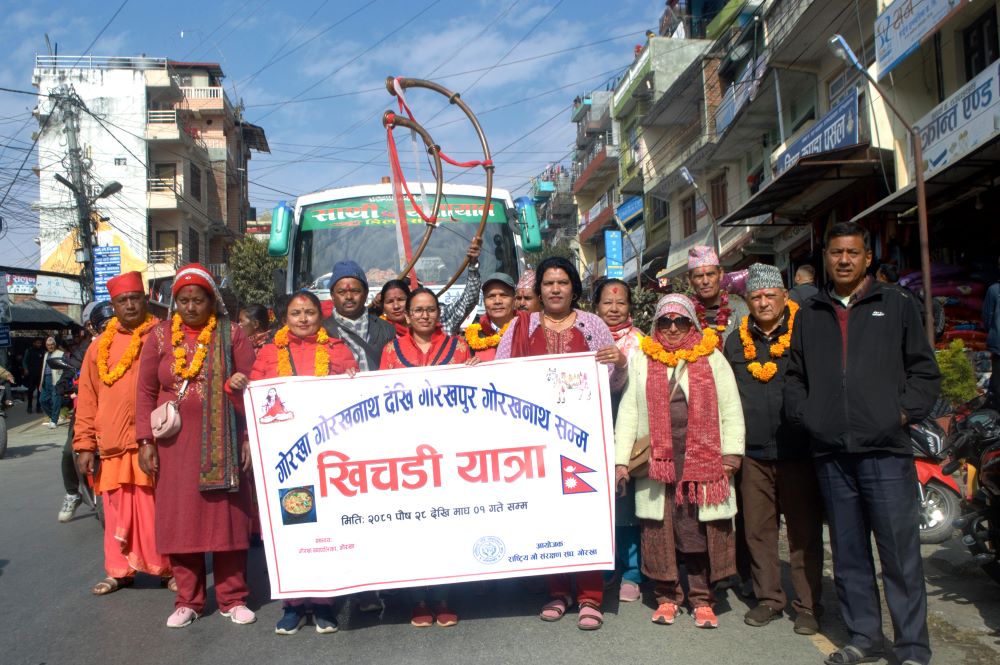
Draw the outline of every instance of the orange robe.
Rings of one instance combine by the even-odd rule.
[[[135,428],[135,404],[139,362],[138,354],[127,371],[110,387],[100,379],[97,361],[103,335],[113,334],[108,363],[109,370],[113,370],[130,345],[133,334],[119,325],[115,331],[109,328],[90,345],[84,358],[79,383],[73,445],[75,451],[86,451],[98,453],[101,460],[95,488],[103,497],[105,513],[105,568],[109,576],[120,578],[132,575],[137,571],[169,577],[170,569],[168,557],[159,553],[155,544],[153,479],[139,468]],[[145,344],[149,332],[142,336]]]

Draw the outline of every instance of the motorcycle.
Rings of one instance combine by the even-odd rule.
[[[920,543],[925,544],[937,544],[948,540],[953,534],[953,522],[961,513],[962,491],[952,474],[944,473],[941,466],[953,441],[936,421],[929,419],[912,425],[909,429],[911,444],[918,480],[918,489],[920,504]]]
[[[4,382],[0,381],[0,460],[4,457],[7,448],[8,440],[7,422],[6,411],[14,404],[10,396],[9,388]]]
[[[944,473],[953,473],[964,462],[966,466],[966,504],[967,512],[954,521],[954,526],[962,531],[962,542],[970,551],[974,559],[993,580],[1000,583],[1000,413],[992,409],[979,409],[956,421],[957,434],[947,462],[944,467]]]

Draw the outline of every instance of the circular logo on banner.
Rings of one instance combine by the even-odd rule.
[[[477,561],[484,564],[493,564],[498,562],[503,558],[505,551],[504,543],[500,538],[493,536],[483,536],[477,540],[473,548],[473,553]]]

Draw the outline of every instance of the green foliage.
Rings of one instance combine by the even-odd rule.
[[[525,258],[526,264],[533,268],[538,266],[543,260],[552,256],[559,256],[575,263],[576,258],[568,240],[561,240],[555,244],[545,245],[539,252],[529,252],[525,254]]]
[[[942,377],[941,396],[953,406],[960,406],[977,397],[977,385],[974,368],[966,353],[963,340],[957,339],[952,341],[946,349],[936,351],[936,358]]]
[[[227,274],[230,287],[237,293],[241,304],[256,304],[269,305],[273,304],[273,273],[275,269],[286,267],[287,257],[272,257],[268,255],[267,243],[250,236],[245,236],[230,248]]]
[[[637,287],[632,290],[632,312],[633,324],[645,334],[648,333],[652,326],[652,318],[654,311],[655,305],[660,296],[658,292],[645,288]]]

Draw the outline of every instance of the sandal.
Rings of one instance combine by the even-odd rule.
[[[875,654],[866,654],[859,648],[853,645],[846,645],[840,649],[829,654],[824,661],[827,665],[852,665],[858,663],[878,662],[882,656]]]
[[[171,592],[176,593],[178,588],[177,583],[175,578],[171,576],[172,577],[162,577],[160,581],[161,587],[165,588]]]
[[[544,621],[553,622],[560,620],[566,612],[569,604],[567,598],[554,598],[544,605],[540,613],[539,618]]]
[[[133,586],[134,581],[133,577],[115,578],[109,576],[94,585],[91,589],[92,594],[100,596],[110,594],[122,588]]]
[[[589,631],[601,629],[603,623],[603,615],[598,608],[590,604],[585,604],[580,607],[577,627],[581,630]]]

